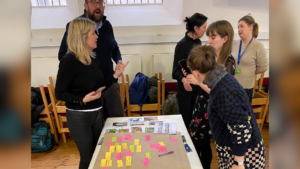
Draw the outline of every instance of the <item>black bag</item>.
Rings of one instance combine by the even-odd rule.
[[[36,122],[32,125],[31,132],[31,152],[47,152],[51,150],[53,146],[54,145],[58,145],[52,135],[51,136],[50,128],[47,122],[43,121],[38,121],[40,122]]]

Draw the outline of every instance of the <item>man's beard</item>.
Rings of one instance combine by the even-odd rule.
[[[103,15],[102,13],[100,16],[96,16],[95,17],[94,12],[99,11],[100,11],[101,14],[101,10],[99,9],[97,9],[93,11],[87,11],[88,18],[96,22],[96,23],[100,23],[98,22],[102,21]]]

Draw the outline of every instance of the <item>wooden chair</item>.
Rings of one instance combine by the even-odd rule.
[[[266,117],[266,113],[268,108],[269,102],[269,94],[262,91],[261,89],[264,76],[264,73],[261,73],[261,76],[259,80],[257,80],[257,75],[255,75],[255,81],[253,91],[254,89],[254,95],[252,101],[252,105],[253,111],[254,113],[258,113],[258,118],[256,119],[259,126],[260,131],[262,131],[263,125]],[[256,92],[255,90],[257,87],[258,84],[258,91]]]
[[[157,97],[158,103],[150,104],[143,104],[142,108],[143,114],[143,116],[152,116],[161,115],[161,110],[164,105],[165,97],[165,81],[166,80],[162,79],[162,75],[163,74],[159,73],[159,79],[157,83],[158,89]],[[129,76],[130,75],[126,74],[126,81],[125,85],[126,89],[126,97],[127,109],[127,113],[128,117],[135,116],[140,116],[139,111],[140,113],[140,106],[136,104],[130,104],[129,91]],[[161,94],[161,82],[162,84],[162,97]],[[154,75],[157,77],[157,74]]]
[[[66,133],[69,133],[69,130],[66,125],[62,124],[67,122],[66,113],[66,109],[65,102],[61,101],[56,99],[55,94],[54,84],[53,81],[52,77],[49,77],[50,84],[48,84],[48,87],[51,100],[53,107],[53,109],[59,133],[61,133],[63,138],[64,143],[66,143]]]
[[[48,102],[46,98],[46,96],[43,85],[39,85],[39,86],[41,93],[43,101],[45,107],[43,111],[41,112],[39,117],[39,121],[43,120],[47,122],[49,125],[50,127],[50,131],[52,135],[53,133],[56,142],[58,143],[58,138],[56,129],[53,116],[52,111],[52,103],[48,104]]]

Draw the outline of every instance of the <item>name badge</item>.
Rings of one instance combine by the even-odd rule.
[[[241,74],[241,69],[235,69],[235,74]]]

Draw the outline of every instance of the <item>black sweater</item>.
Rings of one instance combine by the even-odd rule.
[[[98,36],[97,42],[97,46],[98,47],[93,50],[96,54],[97,61],[99,65],[98,67],[101,68],[105,80],[111,77],[114,73],[112,59],[117,63],[120,60],[122,60],[119,48],[117,43],[115,39],[111,23],[107,20],[106,21],[106,16],[104,16],[102,22],[102,27],[97,31],[95,31]],[[58,59],[60,60],[66,55],[68,47],[66,42],[68,33],[69,22],[66,27],[66,31],[62,40],[58,55]],[[84,14],[79,17],[88,17],[86,16],[86,12],[84,9]]]
[[[107,88],[117,81],[112,74],[109,79],[105,80],[104,79],[102,72],[97,63],[97,60],[92,58],[92,63],[87,66],[83,64],[78,60],[76,58],[74,54],[69,52],[61,59],[57,76],[55,91],[56,98],[66,102],[66,107],[71,109],[80,110],[92,109],[100,107],[101,103],[100,99],[93,100],[85,104],[81,103],[85,95],[93,91],[95,91],[99,88],[103,86]]]
[[[187,35],[188,32],[186,32],[185,37],[180,40],[177,44],[175,49],[173,66],[172,77],[172,78],[177,80],[178,88],[177,86],[178,90],[180,90],[185,91],[182,81],[181,81],[184,76],[181,70],[181,66],[178,63],[179,61],[185,59],[186,61],[192,48],[197,45],[201,45],[201,43],[200,39],[198,39],[194,40]],[[193,86],[195,87],[194,85],[190,85],[193,87]]]

